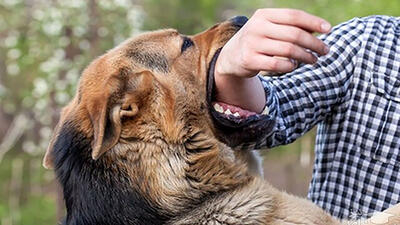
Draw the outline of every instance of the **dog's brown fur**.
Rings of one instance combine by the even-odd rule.
[[[209,104],[206,100],[206,76],[209,63],[216,52],[238,29],[228,21],[217,25],[202,33],[189,37],[194,44],[181,52],[185,37],[174,30],[163,30],[144,34],[128,40],[92,62],[83,73],[75,97],[63,110],[44,160],[45,167],[55,167],[57,175],[64,189],[67,207],[67,215],[66,224],[107,224],[107,218],[100,218],[99,214],[105,213],[113,207],[105,207],[109,203],[92,198],[90,204],[80,199],[92,194],[99,190],[106,191],[109,186],[115,191],[108,193],[110,201],[120,198],[117,193],[134,192],[149,210],[130,219],[123,220],[129,213],[136,214],[137,210],[114,212],[104,217],[115,216],[113,224],[325,224],[341,224],[309,201],[278,191],[261,179],[249,173],[246,164],[237,158],[232,150],[216,138],[216,130],[209,113]],[[78,190],[79,186],[94,177],[98,178],[93,188]],[[129,200],[121,199],[114,204],[129,204]],[[163,220],[151,217],[154,212],[162,216]],[[71,179],[79,180],[82,184],[72,183]],[[77,153],[79,158],[67,158]],[[105,204],[104,210],[96,205]],[[79,165],[79,171],[73,171]],[[84,178],[83,174],[90,170]]]

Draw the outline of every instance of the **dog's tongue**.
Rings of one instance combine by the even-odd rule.
[[[212,104],[215,110],[221,114],[232,115],[236,117],[245,118],[258,114],[257,113],[246,110],[236,106],[231,105],[221,102],[213,102]]]

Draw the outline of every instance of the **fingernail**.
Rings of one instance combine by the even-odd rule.
[[[317,63],[318,59],[317,57],[313,55],[313,63],[311,64],[313,64]]]
[[[325,45],[324,49],[324,53],[327,54],[328,54],[330,50],[329,46]]]
[[[297,69],[298,64],[297,60],[291,59],[290,60],[291,62],[295,69],[296,67]]]
[[[321,30],[324,32],[329,32],[331,28],[331,25],[327,22],[323,22],[321,25]]]

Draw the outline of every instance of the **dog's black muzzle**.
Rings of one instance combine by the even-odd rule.
[[[245,16],[236,16],[230,19],[230,20],[234,26],[240,27],[244,26],[244,25],[248,20],[249,19]]]

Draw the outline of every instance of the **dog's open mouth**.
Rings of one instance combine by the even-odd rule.
[[[227,117],[232,116],[237,119],[244,119],[257,114],[257,113],[249,111],[236,106],[231,105],[221,102],[212,102],[212,105],[215,111],[216,111]]]
[[[210,103],[212,104],[211,105],[216,112],[218,112],[221,117],[224,117],[231,120],[239,122],[243,120],[250,119],[251,119],[251,117],[259,115],[255,112],[249,111],[245,109],[240,108],[240,107],[228,104],[223,102],[214,101]],[[268,113],[268,108],[267,108],[260,114],[263,115],[267,115]]]
[[[266,135],[268,135],[272,129],[274,124],[274,120],[272,120],[267,108],[260,114],[243,109],[237,106],[232,105],[222,102],[215,101],[215,91],[214,74],[215,64],[221,49],[218,49],[214,55],[209,65],[207,77],[207,102],[209,106],[209,110],[215,125],[219,132],[218,136],[220,137],[222,141],[232,147],[234,147],[244,142],[253,142],[258,140]]]
[[[216,61],[219,55],[221,49],[218,49],[214,55],[209,65],[207,84],[207,101],[210,108],[210,111],[215,120],[219,123],[221,123],[225,126],[232,127],[240,127],[244,122],[253,121],[261,118],[259,117],[268,113],[264,111],[262,114],[258,114],[255,112],[249,111],[238,106],[228,104],[224,102],[216,101],[215,100],[214,92],[215,88],[214,77],[214,70]]]

